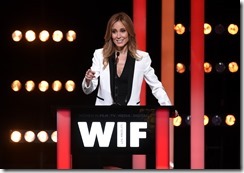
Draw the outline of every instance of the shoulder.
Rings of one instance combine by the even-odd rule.
[[[97,48],[99,49],[95,49],[94,54],[102,54],[103,52],[103,48]]]
[[[101,61],[103,60],[103,48],[98,48],[97,50],[96,48],[93,54],[93,58],[98,60]]]
[[[137,59],[140,60],[145,60],[150,59],[149,54],[148,52],[140,50],[137,50],[136,52],[139,58]]]
[[[145,51],[139,50],[137,50],[137,54],[141,56],[148,56],[149,53]]]

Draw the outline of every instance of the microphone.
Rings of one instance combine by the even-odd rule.
[[[116,52],[115,63],[116,64],[117,64],[119,55],[120,55],[120,52]]]
[[[114,68],[113,66],[114,70],[114,82],[113,80],[114,88],[114,101],[113,105],[118,105],[117,101],[118,97],[118,93],[117,78],[118,78],[117,75],[117,68],[118,58],[120,54],[120,52],[116,52],[116,54],[114,64]]]

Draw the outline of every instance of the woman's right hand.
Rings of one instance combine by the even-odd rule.
[[[88,87],[90,83],[90,82],[95,76],[95,72],[90,69],[89,68],[86,72],[85,77],[87,85]]]

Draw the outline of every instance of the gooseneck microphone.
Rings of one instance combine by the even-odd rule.
[[[120,54],[120,52],[116,52],[115,60],[115,64],[119,63],[118,62],[118,58]],[[116,69],[116,71],[117,71],[117,70]]]
[[[116,52],[115,60],[114,65],[114,104],[112,105],[119,105],[118,102],[118,87],[117,82],[118,78],[117,73],[117,64],[119,59],[118,58],[120,54],[120,52]]]

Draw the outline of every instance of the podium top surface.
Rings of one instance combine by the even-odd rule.
[[[175,110],[174,106],[90,106],[72,105],[61,106],[56,108],[56,110],[69,110],[73,112],[81,112],[79,111],[86,112],[107,112],[115,113],[118,112],[136,112],[146,110],[156,111],[159,110],[165,110],[169,111],[169,117],[171,117],[172,118],[177,116],[176,112],[175,114]]]

